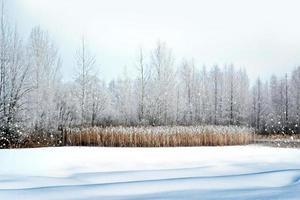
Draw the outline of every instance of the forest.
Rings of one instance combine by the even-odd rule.
[[[159,41],[150,49],[137,49],[135,64],[136,73],[133,77],[124,70],[124,74],[115,80],[103,81],[97,72],[101,61],[96,60],[96,56],[89,48],[84,37],[78,41],[78,48],[74,50],[73,81],[64,81],[60,70],[63,66],[63,58],[59,52],[59,47],[51,37],[50,33],[38,26],[33,28],[28,38],[22,37],[17,28],[9,20],[2,8],[0,34],[0,125],[2,141],[17,142],[23,134],[42,133],[51,137],[53,133],[67,128],[123,126],[195,126],[212,125],[239,126],[253,128],[256,133],[273,134],[277,133],[292,134],[299,133],[300,95],[300,66],[278,77],[273,75],[267,80],[258,79],[250,81],[245,69],[230,64],[222,66],[202,66],[194,63],[193,59],[177,58],[165,42]]]
[[[283,1],[193,0],[34,0],[0,0],[0,200],[200,200],[299,200],[300,184],[300,29],[298,25],[300,1],[288,0]]]

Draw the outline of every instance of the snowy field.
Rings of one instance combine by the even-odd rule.
[[[232,146],[230,147],[199,147],[165,148],[111,148],[89,147],[64,147],[52,148],[0,150],[0,199],[7,200],[21,199],[32,200],[60,200],[129,199],[240,199],[300,199],[300,149],[278,148],[255,146]]]

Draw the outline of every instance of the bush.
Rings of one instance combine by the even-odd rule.
[[[19,141],[22,131],[21,127],[20,127],[16,124],[6,124],[8,125],[4,125],[0,126],[0,148],[6,148],[17,147],[19,143]]]
[[[49,130],[41,129],[37,129],[32,131],[27,134],[22,136],[19,143],[20,143],[20,147],[25,148],[41,147],[45,147],[62,146],[62,130]]]

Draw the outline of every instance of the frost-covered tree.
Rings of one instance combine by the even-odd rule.
[[[220,69],[216,64],[211,70],[210,75],[210,85],[211,85],[210,89],[211,109],[211,122],[216,125],[222,123],[223,119],[222,121],[223,105],[222,106],[223,100],[223,75]]]
[[[78,100],[78,110],[80,118],[79,120],[81,124],[91,123],[92,122],[91,107],[90,101],[92,93],[90,91],[89,93],[91,82],[91,81],[95,73],[95,69],[96,61],[95,56],[91,54],[86,44],[84,36],[81,41],[81,45],[79,49],[77,50],[76,55],[76,65],[77,63],[75,70],[76,71],[75,78],[75,82],[77,86],[76,88],[77,92],[76,96]]]
[[[199,112],[200,119],[199,123],[202,124],[209,124],[210,122],[209,118],[210,114],[210,106],[211,104],[209,100],[209,85],[210,83],[208,73],[206,69],[206,66],[203,66],[200,72],[200,87],[199,91],[200,101],[200,114]]]
[[[270,114],[270,118],[271,122],[270,125],[272,132],[276,132],[280,124],[281,107],[279,91],[278,80],[276,76],[272,75],[270,81],[270,108],[271,106]]]
[[[138,115],[138,105],[136,97],[134,93],[134,85],[133,80],[131,80],[128,76],[127,70],[125,67],[123,79],[119,79],[118,83],[118,87],[119,107],[118,105],[121,118],[121,121],[127,125],[132,125],[137,123]]]
[[[108,95],[105,87],[105,83],[100,80],[99,79],[97,76],[92,76],[90,80],[89,90],[88,90],[91,96],[90,97],[89,104],[91,108],[90,107],[91,122],[91,126],[93,126],[97,125],[103,116],[106,108],[107,107]]]
[[[249,82],[248,77],[245,70],[239,69],[241,70],[236,70],[233,65],[228,66],[230,67],[225,67],[224,74],[224,99],[223,103],[224,107],[224,117],[226,124],[233,125],[247,125],[249,116]]]
[[[110,82],[109,87],[111,103],[111,107],[110,112],[111,113],[110,118],[112,118],[115,124],[130,125],[135,125],[139,123],[140,102],[136,95],[134,80],[128,77],[126,68],[125,67],[124,74],[124,75],[116,80]]]
[[[73,83],[68,82],[60,85],[59,90],[58,99],[56,100],[57,102],[57,109],[56,109],[58,113],[58,126],[62,127],[71,127],[76,124],[77,120],[78,122],[77,105],[76,94],[76,90]]]
[[[28,115],[32,117],[32,122],[35,127],[40,128],[48,128],[57,125],[57,117],[56,106],[58,98],[57,97],[59,89],[60,83],[59,68],[60,70],[61,63],[60,59],[58,55],[58,51],[54,43],[50,38],[47,32],[42,30],[39,26],[32,29],[29,39],[27,51],[27,55],[29,59],[30,69],[30,77],[32,86],[32,90],[28,99],[29,106],[29,110]]]
[[[147,107],[148,119],[151,124],[168,124],[174,121],[175,117],[175,105],[173,100],[175,96],[175,73],[173,67],[174,63],[174,59],[171,50],[167,48],[166,43],[158,42],[154,50],[152,51],[150,64],[151,68],[151,73],[149,91],[149,103]]]
[[[80,46],[76,53],[75,77],[73,81],[62,82],[59,71],[62,64],[57,48],[49,33],[39,27],[33,28],[29,36],[27,45],[24,45],[15,28],[10,27],[4,11],[4,4],[2,5],[0,32],[0,135],[8,139],[7,134],[16,133],[20,126],[33,130],[53,131],[60,127],[112,125],[224,125],[251,126],[255,128],[257,132],[272,133],[299,133],[300,119],[300,67],[295,68],[290,75],[280,76],[273,76],[268,80],[257,79],[251,83],[245,70],[236,68],[232,65],[222,67],[216,66],[198,67],[193,60],[182,59],[180,63],[175,62],[175,57],[165,43],[159,41],[149,54],[142,49],[139,50],[135,66],[138,76],[132,77],[126,71],[122,76],[107,83],[101,80],[96,73],[96,56],[91,54],[83,37]]]
[[[0,39],[0,148],[4,145],[9,143],[16,142],[20,134],[20,129],[24,124],[24,114],[23,112],[25,108],[25,97],[30,90],[30,86],[28,83],[28,72],[29,66],[27,61],[25,57],[25,52],[23,44],[16,29],[11,27],[5,14],[4,3],[2,0],[1,10]]]
[[[262,126],[262,109],[263,99],[262,95],[263,95],[262,87],[262,83],[260,78],[259,77],[252,88],[252,109],[251,124],[254,128],[255,126],[256,131],[260,131]]]
[[[285,116],[284,121],[285,131],[288,131],[289,123],[289,97],[290,99],[289,94],[289,82],[287,73],[285,74],[284,83],[284,112]]]
[[[292,121],[292,125],[297,133],[300,133],[300,128],[299,130],[300,122],[300,67],[298,67],[294,70],[293,70],[290,82],[291,87],[290,88],[290,97],[291,95],[290,102],[291,106],[290,111],[291,109],[289,120]]]
[[[236,83],[235,70],[232,64],[231,66],[225,68],[224,79],[225,77],[225,100],[224,105],[225,103],[225,110],[224,108],[225,114],[224,116],[227,122],[227,124],[231,125],[235,124],[236,117],[237,113],[236,108],[236,100],[235,98],[237,97],[236,92],[236,87],[234,87]]]
[[[250,94],[249,87],[250,87],[248,75],[244,69],[240,69],[236,72],[237,80],[237,81],[234,86],[237,90],[236,104],[237,110],[237,119],[236,124],[239,125],[249,125],[250,109],[249,105],[250,103]]]
[[[183,108],[182,112],[183,116],[182,122],[186,124],[193,124],[195,119],[195,90],[195,67],[193,62],[189,62],[186,60],[184,60],[181,65],[181,67],[179,71],[181,73],[179,73],[181,77],[180,81],[182,84],[182,90],[181,95],[183,95]]]
[[[149,70],[146,63],[146,57],[142,48],[140,48],[139,51],[138,59],[137,60],[136,67],[138,72],[137,83],[136,88],[137,86],[138,105],[138,115],[139,123],[145,124],[145,113],[146,107],[147,101],[146,103],[147,97],[147,84],[149,80],[150,76]]]

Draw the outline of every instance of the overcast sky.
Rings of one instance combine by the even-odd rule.
[[[236,66],[245,68],[252,80],[259,76],[267,78],[273,73],[279,75],[292,70],[295,66],[300,65],[300,1],[284,0],[280,1],[254,0],[149,0],[33,0],[9,0],[6,7],[12,20],[16,22],[20,31],[28,35],[32,27],[38,25],[47,30],[58,46],[64,62],[62,72],[66,79],[72,78],[74,65],[74,54],[80,43],[80,38],[84,34],[87,39],[90,48],[97,57],[100,75],[107,80],[114,78],[123,73],[125,65],[130,73],[132,71],[138,47],[142,46],[147,50],[153,48],[158,40],[165,41],[173,51],[178,64],[183,57],[193,58],[198,66],[206,65],[211,66],[215,64],[221,65],[232,63]]]

